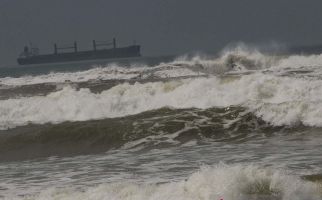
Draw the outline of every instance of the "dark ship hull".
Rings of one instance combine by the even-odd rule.
[[[122,58],[138,57],[141,56],[140,51],[140,46],[138,45],[133,45],[126,47],[118,48],[104,49],[92,51],[88,51],[72,52],[55,54],[39,55],[30,56],[22,58],[18,58],[17,61],[20,65],[37,64],[47,63],[68,62],[76,61],[91,60],[105,59]]]

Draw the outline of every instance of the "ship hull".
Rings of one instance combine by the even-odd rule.
[[[119,48],[107,49],[92,51],[86,51],[76,52],[66,53],[54,54],[42,55],[32,56],[24,58],[18,58],[17,60],[18,64],[22,65],[39,64],[47,63],[70,62],[77,61],[90,60],[107,59],[122,58],[139,57],[141,56],[140,51],[140,46],[138,45],[134,45],[132,46]]]

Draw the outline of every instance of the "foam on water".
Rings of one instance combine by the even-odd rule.
[[[105,66],[93,66],[93,69],[76,72],[52,72],[48,74],[33,76],[26,75],[24,76],[15,78],[11,77],[0,78],[0,85],[7,86],[16,86],[37,84],[46,83],[76,82],[85,82],[91,80],[103,80],[120,79],[143,78],[154,76],[157,77],[176,77],[197,75],[203,72],[213,74],[218,74],[234,70],[251,70],[268,68],[276,65],[278,59],[275,57],[265,55],[255,50],[250,51],[242,48],[236,48],[222,53],[218,58],[197,55],[192,57],[184,56],[179,57],[172,62],[164,63],[151,67],[143,65],[134,65],[126,67],[120,66],[116,64],[109,64]],[[296,56],[281,61],[282,66],[288,66],[288,64],[296,64],[298,60],[300,64],[310,64],[317,60],[321,60],[320,58],[312,57]],[[237,65],[232,70],[232,64]],[[307,60],[306,62],[302,60]]]
[[[263,168],[251,165],[246,166],[238,165],[229,166],[224,164],[220,164],[213,167],[204,167],[191,175],[185,180],[175,182],[171,182],[159,184],[153,183],[135,183],[135,180],[125,183],[120,182],[107,184],[102,184],[88,188],[78,189],[73,189],[73,186],[62,189],[58,189],[54,187],[45,189],[39,193],[30,196],[20,197],[11,196],[7,199],[31,199],[40,200],[44,199],[48,200],[53,199],[59,200],[62,199],[66,200],[71,199],[98,199],[121,200],[140,200],[144,199],[149,200],[217,200],[221,199],[228,200],[256,200],[260,199],[275,200],[316,200],[321,199],[321,188],[316,184],[304,181],[294,176],[289,175],[282,171]]]
[[[288,68],[299,68],[316,66],[317,67],[321,67],[322,63],[322,54],[318,55],[310,55],[306,56],[302,55],[294,55],[284,58],[281,59],[276,66],[271,66],[274,67],[275,69]]]
[[[140,71],[144,69],[144,67],[141,68],[131,69],[122,68],[115,65],[110,65],[104,68],[100,67],[96,67],[92,69],[84,71],[74,72],[58,72],[54,73],[54,72],[48,74],[35,76],[24,76],[16,78],[8,77],[4,78],[0,78],[0,84],[16,86],[21,85],[28,85],[44,83],[58,83],[67,81],[76,82],[82,82],[90,80],[96,80],[119,79],[128,79],[136,77]]]
[[[154,67],[145,67],[126,68],[113,65],[111,66],[94,68],[86,71],[70,73],[52,73],[45,75],[14,78],[9,77],[0,79],[1,85],[21,85],[51,82],[80,82],[94,80],[121,79],[139,78],[146,79],[146,83],[138,83],[131,85],[126,83],[121,84],[97,94],[92,93],[89,89],[76,90],[69,86],[45,96],[38,96],[4,100],[0,101],[0,130],[33,123],[39,124],[48,123],[59,123],[65,121],[83,121],[93,119],[109,118],[130,115],[163,107],[184,108],[202,108],[236,106],[244,106],[261,118],[275,126],[284,125],[296,125],[300,123],[309,126],[322,126],[322,116],[321,112],[322,106],[322,82],[316,74],[322,74],[322,55],[277,57],[263,55],[257,51],[247,51],[241,48],[231,50],[223,52],[219,58],[210,58],[198,56],[190,57],[181,57],[170,63],[162,63]],[[149,78],[154,77],[164,78],[171,77],[184,77],[186,76],[197,76],[189,79],[159,82],[148,82]],[[294,73],[302,75],[293,75],[288,73],[303,68],[311,73]],[[248,74],[236,73],[231,74],[232,71],[250,71]],[[201,74],[208,74],[207,78],[197,77]]]
[[[93,66],[93,68],[89,70],[76,72],[53,72],[48,74],[35,76],[28,76],[28,75],[16,78],[8,77],[4,78],[0,78],[0,85],[5,86],[16,86],[37,84],[46,83],[77,82],[84,82],[92,80],[130,79],[135,78],[141,78],[158,77],[162,78],[167,77],[172,77],[193,76],[203,74],[220,74],[232,71],[240,71],[270,69],[278,71],[282,69],[290,68],[295,69],[303,67],[321,66],[322,60],[322,55],[316,55],[306,56],[302,55],[282,56],[278,56],[266,55],[261,53],[255,49],[250,49],[244,46],[240,46],[233,49],[223,51],[219,57],[209,57],[200,55],[196,55],[191,57],[187,56],[183,56],[179,57],[172,62],[166,63],[161,63],[158,65],[150,67],[145,65],[133,65],[126,67],[115,64],[109,64],[105,66]]]
[[[202,109],[214,107],[242,106],[247,108],[259,117],[275,126],[284,125],[296,125],[300,123],[309,126],[322,126],[322,80],[302,79],[275,75],[258,72],[247,75],[237,76],[228,76],[222,77],[214,76],[206,78],[194,78],[161,82],[136,83],[132,85],[126,83],[118,85],[110,89],[97,94],[93,93],[88,89],[84,89],[76,90],[71,87],[66,87],[59,91],[51,93],[46,96],[25,97],[18,99],[10,99],[0,101],[0,128],[5,129],[30,123],[42,124],[50,122],[55,123],[66,121],[83,121],[94,119],[111,118],[135,114],[164,107],[181,108],[200,108]]]
[[[135,66],[125,67],[119,66],[115,64],[110,64],[104,67],[100,66],[95,66],[90,70],[75,72],[58,72],[54,73],[54,72],[48,74],[35,76],[24,76],[16,78],[8,77],[4,78],[0,78],[0,85],[4,85],[1,87],[10,86],[17,86],[39,84],[47,83],[82,82],[104,80],[126,80],[136,78],[140,78],[140,79],[152,77],[163,78],[176,77],[187,76],[191,76],[201,74],[191,71],[190,69],[179,66],[170,65],[166,63],[162,63],[159,65],[154,67],[140,66]]]
[[[267,56],[255,51],[234,50],[225,52],[218,58],[208,58],[200,56],[183,57],[169,63],[162,63],[158,66],[129,68],[117,66],[97,67],[90,70],[72,73],[52,73],[45,75],[14,78],[9,77],[0,79],[0,84],[6,87],[37,84],[67,82],[60,90],[41,96],[32,96],[0,100],[0,129],[8,129],[29,124],[59,123],[67,121],[85,121],[89,120],[120,117],[142,113],[141,120],[146,123],[147,115],[160,117],[159,109],[154,115],[142,112],[168,107],[172,109],[193,108],[206,109],[216,107],[209,112],[218,112],[217,118],[221,114],[220,110],[228,110],[233,107],[240,111],[233,112],[231,118],[222,117],[221,125],[227,128],[236,122],[249,114],[261,118],[272,126],[296,126],[302,123],[306,126],[322,126],[322,83],[321,76],[322,56],[297,56],[281,57]],[[136,200],[148,199],[153,200],[220,200],[316,200],[322,198],[321,186],[316,183],[306,181],[299,178],[297,169],[306,174],[320,172],[319,147],[319,140],[313,136],[310,141],[300,136],[295,138],[266,137],[261,141],[252,143],[244,140],[242,143],[216,142],[209,144],[212,148],[207,151],[196,152],[199,145],[195,139],[175,148],[188,146],[170,159],[171,150],[161,156],[160,149],[156,147],[150,157],[143,154],[139,159],[134,156],[116,156],[109,151],[106,155],[114,157],[114,161],[109,157],[99,163],[93,154],[87,157],[93,159],[87,163],[83,156],[79,158],[54,158],[52,163],[28,160],[22,168],[22,162],[4,163],[2,178],[0,198],[11,199],[91,199]],[[176,138],[193,126],[184,126],[175,130],[168,127],[172,130],[159,132],[124,144],[116,150],[122,154],[126,151],[142,151],[141,147],[149,141],[158,144],[164,141],[175,144],[179,142]],[[77,89],[66,85],[70,82],[83,82],[109,79],[146,79],[140,83],[123,83],[96,93],[87,88]],[[205,114],[205,118],[194,119],[174,116],[168,120],[176,119],[201,124],[214,116]],[[220,164],[213,167],[202,167],[199,171],[192,173],[202,163],[216,164],[221,160],[230,163],[244,163],[240,165],[230,165]],[[132,125],[141,130],[147,127],[139,124],[135,115]],[[149,121],[153,125],[159,126],[162,121],[157,119]],[[71,134],[70,124],[66,123],[64,127],[68,127],[64,133]],[[248,164],[252,162],[272,168],[265,168]],[[289,173],[275,168],[295,170]],[[32,126],[28,131],[35,130],[41,126]],[[187,116],[197,114],[188,110]],[[171,80],[167,77],[185,77]],[[187,150],[193,159],[187,159]],[[63,144],[62,134],[58,138]],[[47,127],[55,129],[60,125]],[[154,77],[163,78],[151,81]],[[321,129],[316,129],[317,135]],[[151,157],[156,163],[151,163]],[[32,174],[26,173],[32,169]],[[266,138],[272,139],[269,143]]]

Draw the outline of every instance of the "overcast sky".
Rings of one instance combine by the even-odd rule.
[[[39,47],[42,53],[51,53],[53,43],[66,44],[78,40],[80,49],[90,49],[92,39],[101,40],[106,40],[116,37],[121,46],[131,44],[135,40],[142,45],[142,53],[148,56],[170,54],[179,54],[194,51],[216,52],[229,43],[241,41],[248,43],[263,44],[275,41],[287,44],[313,44],[322,43],[322,0],[0,0],[0,64],[14,64],[17,56],[22,50],[23,46],[31,42]]]

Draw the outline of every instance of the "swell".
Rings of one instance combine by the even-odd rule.
[[[52,187],[41,191],[37,194],[30,195],[26,197],[18,197],[12,199],[73,199],[76,197],[81,200],[90,199],[105,199],[108,197],[116,200],[137,199],[147,199],[190,200],[210,199],[217,200],[218,199],[231,200],[318,200],[322,198],[321,187],[317,184],[305,181],[293,175],[288,174],[281,170],[276,170],[250,165],[246,166],[238,165],[230,165],[220,164],[212,167],[203,167],[198,171],[188,176],[185,180],[169,182],[160,184],[150,183],[125,182],[121,183],[106,183],[93,186],[82,189],[78,189],[71,187],[64,188],[64,189]]]
[[[43,96],[49,95],[50,93],[57,92],[65,87],[71,87],[79,91],[82,88],[87,88],[93,93],[100,93],[104,91],[104,90],[108,90],[115,86],[126,83],[132,85],[136,83],[160,82],[164,82],[174,80],[193,78],[195,76],[182,76],[179,78],[176,77],[172,78],[156,78],[158,77],[147,79],[139,79],[135,78],[127,80],[120,79],[102,80],[92,80],[81,82],[71,82],[67,81],[63,83],[43,83],[26,85],[10,86],[0,88],[0,100],[15,99],[24,97]],[[197,77],[203,77],[201,75]]]
[[[9,77],[0,78],[0,86],[9,86],[14,87],[18,86],[29,85],[55,83],[63,83],[67,82],[72,83],[77,83],[91,81],[121,80],[140,79],[167,78],[172,77],[191,76],[201,74],[195,72],[188,68],[189,64],[188,63],[184,64],[168,62],[169,63],[160,63],[154,66],[150,66],[145,64],[140,64],[134,63],[128,66],[115,63],[112,63],[104,65],[93,65],[90,69],[82,71],[66,72],[52,72],[40,75],[27,75],[16,77]]]
[[[93,80],[111,80],[120,79],[124,80],[141,78],[151,78],[155,77],[160,78],[171,77],[190,76],[204,74],[211,74],[216,75],[225,73],[236,72],[251,70],[265,70],[298,69],[304,67],[321,66],[322,62],[322,55],[299,55],[277,56],[262,53],[256,49],[251,49],[244,46],[239,46],[232,49],[224,49],[218,56],[196,55],[189,56],[187,55],[181,56],[175,59],[169,57],[151,58],[143,58],[141,62],[131,61],[124,63],[120,62],[108,63],[101,62],[96,64],[92,63],[83,63],[65,64],[66,66],[53,65],[24,68],[13,68],[12,76],[3,72],[4,76],[0,78],[0,86],[15,86],[39,84],[50,83],[59,83],[70,82],[74,83],[81,82],[85,82]],[[29,73],[33,69],[40,72],[42,73]],[[60,70],[62,66],[66,70]]]
[[[175,56],[169,56],[149,57],[143,57],[126,59],[96,60],[85,61],[64,63],[37,64],[37,65],[9,67],[0,67],[0,84],[2,80],[8,80],[9,77],[16,78],[24,78],[25,82],[20,82],[19,79],[14,79],[19,81],[12,84],[16,85],[19,82],[23,84],[34,78],[39,80],[38,77],[43,77],[47,75],[50,77],[54,74],[60,75],[63,74],[75,73],[83,71],[83,72],[90,71],[94,68],[100,68],[103,66],[122,66],[126,68],[138,66],[153,66],[157,65],[162,62],[169,62],[174,59]]]
[[[133,82],[127,82],[115,85],[101,84],[94,86],[99,91],[96,93],[87,88],[75,88],[67,86],[58,91],[50,93],[45,96],[37,96],[3,100],[0,101],[0,129],[7,129],[30,124],[60,123],[68,121],[83,121],[126,116],[166,107],[181,109],[193,108],[206,109],[214,107],[243,106],[260,118],[274,126],[295,126],[302,124],[309,126],[321,126],[322,92],[322,80],[288,77],[258,72],[253,74],[201,77],[178,79],[166,79],[161,81]]]
[[[241,107],[228,107],[224,108],[213,108],[204,110],[196,109],[173,109],[165,108],[146,112],[131,116],[99,120],[95,120],[82,122],[66,122],[58,124],[29,125],[4,131],[0,131],[0,160],[4,161],[21,160],[52,156],[67,156],[102,153],[110,149],[129,148],[138,148],[145,151],[146,150],[157,148],[166,148],[172,146],[181,145],[193,141],[198,145],[206,144],[210,142],[241,143],[261,138],[272,137],[277,134],[292,134],[301,130],[306,130],[306,127],[298,127],[272,126]]]

